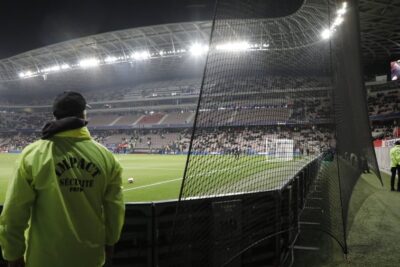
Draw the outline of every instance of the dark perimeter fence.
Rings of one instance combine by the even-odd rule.
[[[279,228],[273,228],[282,221],[273,219],[280,204],[273,205],[261,212],[241,212],[240,204],[234,199],[220,202],[219,197],[260,192],[276,192],[280,199],[284,199],[286,185],[291,184],[297,170],[318,155],[322,157],[317,176],[311,188],[299,221],[313,230],[325,232],[335,239],[347,254],[348,209],[352,191],[362,172],[373,170],[380,178],[372,143],[367,113],[366,98],[360,59],[360,38],[357,2],[305,0],[294,9],[294,1],[251,1],[217,0],[202,84],[190,148],[178,205],[171,252],[180,251],[186,255],[198,254],[204,256],[185,263],[192,266],[208,265],[217,266],[245,266],[247,253],[259,249],[268,252],[263,246],[284,235],[293,235],[297,228],[295,223],[280,224]],[[231,139],[232,124],[263,129],[263,142],[248,143],[252,133],[241,139]],[[204,226],[200,228],[192,228],[192,220],[179,220],[186,214],[201,214],[211,209],[215,215],[210,217],[196,217],[196,221]],[[187,211],[186,202],[195,199],[213,199],[214,205],[198,205]],[[259,266],[284,266],[282,258],[265,258],[258,262]],[[244,224],[237,223],[235,231],[221,225],[222,218],[235,218]],[[309,136],[296,132],[296,127],[309,127],[313,133]],[[252,201],[254,206],[263,205],[268,200],[260,195]],[[284,248],[291,248],[295,238],[279,241]],[[277,126],[274,131],[267,131],[270,125]],[[283,130],[289,125],[293,125],[292,131]],[[193,240],[207,240],[194,245]],[[210,258],[209,249],[217,256]],[[243,156],[235,157],[239,150]],[[211,137],[216,132],[220,133]]]

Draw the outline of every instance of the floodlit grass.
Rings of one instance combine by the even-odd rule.
[[[14,169],[16,158],[17,160],[17,155],[15,154],[0,154],[0,204],[4,203],[5,195],[6,192],[9,179],[12,177]]]
[[[184,168],[186,161],[186,156],[178,155],[116,155],[124,169],[123,175],[124,197],[126,202],[158,201],[162,200],[177,199],[179,194]],[[9,180],[12,176],[18,155],[14,154],[0,154],[0,203],[4,203],[6,189]],[[134,177],[134,183],[130,184],[126,181],[130,177]]]
[[[278,173],[271,171],[271,179],[265,179],[265,171],[268,169],[278,169],[283,166],[282,162],[267,161],[265,156],[241,156],[238,160],[233,156],[224,156],[210,155],[206,156],[193,156],[191,160],[198,169],[192,167],[187,180],[195,183],[192,188],[201,190],[195,193],[213,194],[221,189],[221,193],[232,192],[236,192],[237,187],[249,191],[259,189],[271,189],[280,186],[282,180],[286,180],[289,176],[293,175],[291,171],[297,169],[302,160],[297,159],[286,165],[286,171],[282,170]],[[181,155],[116,155],[124,170],[123,175],[124,197],[126,202],[145,202],[178,199],[185,165],[187,156]],[[0,203],[4,203],[6,189],[9,180],[12,176],[18,155],[14,154],[0,154]],[[134,177],[134,183],[130,184],[127,181],[129,177]],[[288,165],[292,167],[288,169]]]
[[[382,267],[400,266],[400,258],[398,253],[400,238],[400,193],[396,192],[390,192],[389,188],[390,184],[390,179],[388,175],[383,174],[384,187],[382,187],[377,179],[374,175],[369,174],[362,176],[355,188],[350,206],[350,213],[354,212],[354,219],[349,229],[348,240],[348,247],[349,253],[345,258],[339,245],[325,234],[313,233],[319,242],[314,244],[321,249],[318,251],[297,251],[296,256],[297,260],[294,266],[321,267],[367,266]]]
[[[289,161],[271,160],[267,160],[264,155],[253,155],[236,157],[231,155],[209,155],[205,156],[195,156],[191,157],[185,184],[186,191],[184,193],[184,197],[217,195],[221,194],[269,190],[281,188],[295,173],[311,159],[311,157],[296,158]]]

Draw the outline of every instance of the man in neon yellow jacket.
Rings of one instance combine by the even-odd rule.
[[[106,148],[92,140],[86,127],[85,114],[86,100],[78,93],[68,91],[58,96],[54,101],[53,110],[56,120],[47,124],[42,131],[42,139],[31,144],[24,149],[17,165],[16,173],[9,186],[3,211],[0,218],[0,244],[4,258],[9,262],[9,266],[48,267],[101,267],[105,261],[105,255],[119,239],[124,219],[124,204],[122,194],[121,166]],[[29,225],[28,234],[23,234]]]
[[[396,141],[394,147],[390,149],[391,170],[391,191],[395,191],[395,183],[396,171],[398,175],[398,182],[397,191],[400,191],[400,141]]]

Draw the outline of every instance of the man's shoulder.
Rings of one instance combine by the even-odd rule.
[[[120,165],[119,161],[109,149],[102,144],[101,144],[94,140],[91,141],[96,145],[100,152],[103,156],[103,158],[107,160],[107,163],[111,165],[108,165],[113,168],[121,169],[121,165]]]
[[[34,151],[37,151],[45,149],[49,146],[50,142],[51,141],[47,140],[40,139],[36,141],[31,143],[25,147],[22,151],[22,154],[25,154],[30,153]]]
[[[113,156],[112,152],[106,147],[102,144],[92,139],[93,140],[91,140],[94,145],[97,146],[97,147],[101,152],[111,156]]]

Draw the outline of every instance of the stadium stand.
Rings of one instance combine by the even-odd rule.
[[[130,125],[137,124],[135,123],[145,115],[142,114],[129,114],[121,116],[119,118],[113,125],[125,126]]]
[[[280,138],[284,138],[293,139],[295,143],[294,149],[297,154],[317,154],[329,148],[331,144],[332,137],[326,127],[322,126],[279,126],[257,127],[230,127],[228,131],[218,127],[204,129],[201,134],[203,135],[202,142],[194,144],[193,149],[198,153],[229,154],[242,143],[240,154],[262,154],[266,152],[266,140]],[[190,139],[190,132],[188,128],[184,129],[136,130],[92,130],[93,139],[103,144],[111,150],[117,153],[151,152],[156,153],[185,153],[188,151]],[[21,150],[30,143],[39,138],[39,133],[11,133],[2,135],[0,150],[4,152],[11,151]],[[279,131],[279,136],[275,133]]]
[[[145,127],[167,128],[158,132],[164,131],[164,138],[161,138],[159,133],[154,134],[142,132],[141,141],[130,142],[131,151],[135,148],[144,151],[149,148],[146,140],[151,140],[151,146],[154,152],[176,150],[187,151],[189,140],[183,141],[178,139],[179,133],[184,129],[192,126],[195,115],[194,109],[181,109],[182,98],[188,95],[197,96],[200,85],[198,79],[183,79],[179,80],[152,82],[138,85],[131,88],[118,88],[114,90],[102,89],[85,92],[95,110],[89,110],[88,116],[89,126],[93,129],[107,129],[108,132],[94,132],[100,142],[110,146],[118,147],[122,139],[132,140],[130,127]],[[270,82],[276,89],[278,93],[272,93],[269,105],[254,104],[263,91],[255,85],[247,84],[247,90],[255,93],[242,100],[241,92],[243,85],[236,79],[228,80],[224,83],[215,85],[213,96],[221,97],[220,106],[212,109],[199,110],[202,112],[211,112],[213,116],[200,116],[199,124],[217,130],[204,140],[220,139],[227,138],[218,134],[218,127],[240,125],[244,126],[259,125],[273,125],[295,121],[302,121],[306,124],[310,123],[316,127],[321,123],[326,123],[332,111],[330,101],[325,93],[328,87],[326,81],[316,78],[297,78],[289,83],[281,77],[270,77]],[[36,99],[32,95],[32,99],[20,98],[2,98],[0,106],[0,122],[1,138],[2,151],[12,150],[24,147],[32,138],[20,130],[40,131],[44,124],[52,118],[49,105],[45,108],[35,108],[43,104],[49,104],[49,99]],[[400,87],[398,82],[392,82],[384,84],[368,86],[368,109],[372,122],[372,136],[376,139],[383,139],[392,138],[394,130],[400,122]],[[247,145],[254,150],[261,146],[267,136],[254,127],[252,131],[236,129],[237,138],[246,138],[255,139]],[[293,87],[304,88],[298,91],[302,94],[289,97],[283,102],[276,101],[279,97],[279,90],[286,91]],[[304,129],[298,132],[290,130],[301,144],[302,137],[310,137],[310,133],[300,124],[297,128]],[[220,93],[225,88],[231,87],[238,88],[238,92],[228,98],[222,97]],[[228,151],[234,146],[215,145],[208,150],[215,152]],[[173,109],[155,111],[148,109],[149,102],[152,107],[172,104]],[[113,134],[113,130],[122,128],[129,132],[118,135]],[[321,133],[316,133],[311,137],[320,138],[326,143],[326,137]],[[132,105],[142,108],[138,111],[120,110],[125,108],[129,109]],[[7,132],[16,130],[18,135],[10,138]],[[313,90],[315,96],[309,97],[309,90]],[[235,137],[229,136],[229,140],[234,144]],[[193,97],[193,103],[198,100]],[[17,102],[20,106],[14,106]],[[202,118],[208,118],[204,122]]]
[[[151,114],[143,116],[143,117],[136,123],[140,125],[145,124],[159,124],[161,121],[165,116],[165,114],[163,113],[153,113],[155,114]]]
[[[162,125],[166,125],[173,124],[171,125],[177,124],[181,124],[183,123],[188,124],[192,122],[194,116],[194,112],[179,112],[181,113],[175,112],[170,112],[172,113],[167,113],[165,118],[164,119],[160,124]]]
[[[96,135],[101,135],[100,142],[110,146],[117,147],[123,137],[130,140],[130,133],[124,133],[120,135],[113,135],[112,129],[146,126],[167,128],[164,133],[165,138],[160,138],[159,134],[142,134],[141,142],[136,140],[134,148],[144,151],[148,150],[147,137],[152,141],[152,147],[154,152],[175,150],[180,147],[180,151],[187,151],[189,141],[179,141],[177,137],[182,128],[174,129],[174,127],[191,127],[195,114],[194,110],[178,110],[166,111],[149,114],[149,110],[140,112],[124,111],[114,111],[120,107],[131,106],[131,102],[122,102],[117,99],[134,99],[132,94],[126,97],[133,89],[119,89],[126,94],[121,98],[122,93],[114,94],[106,94],[107,90],[96,97],[99,101],[103,101],[110,97],[116,103],[106,104],[99,102],[93,103],[104,108],[101,113],[94,110],[88,112],[89,128],[109,127],[108,132],[95,132]],[[213,127],[243,125],[273,125],[279,123],[287,123],[293,121],[304,121],[304,123],[320,123],[329,118],[331,111],[331,105],[327,97],[311,98],[303,95],[303,97],[290,99],[281,104],[271,101],[271,105],[247,105],[248,101],[238,101],[231,103],[235,96],[221,102],[221,107],[211,110],[200,110],[200,112],[212,112],[213,116],[202,116],[208,120],[197,122],[206,127]],[[26,112],[27,106],[22,106],[22,110],[13,108],[7,110],[8,106],[13,106],[12,99],[2,99],[1,107],[6,110],[0,113],[0,129],[5,132],[1,134],[2,151],[9,151],[24,147],[32,138],[19,131],[23,129],[34,131],[39,131],[52,116],[50,112],[36,111],[34,107],[30,108],[30,112]],[[389,87],[385,84],[380,86],[367,87],[370,92],[368,96],[368,108],[372,121],[372,136],[376,139],[385,139],[393,137],[393,131],[400,121],[400,91],[397,83],[392,82]],[[174,81],[173,83],[163,82],[148,83],[139,87],[152,94],[143,97],[164,99],[171,96],[170,92],[194,94],[198,85],[195,80],[183,80],[182,82]],[[258,129],[252,131],[242,130],[237,132],[239,138],[255,138],[248,144],[254,151],[258,147],[262,147],[261,143],[268,137]],[[298,79],[294,83],[299,86],[320,86],[315,88],[324,88],[324,82],[310,79],[305,81]],[[302,137],[310,137],[310,133],[306,129],[298,132],[293,131],[295,137],[301,142]],[[209,149],[214,152],[228,151],[232,146],[214,146]],[[17,137],[9,138],[7,131],[18,131]],[[206,138],[212,140],[213,136],[218,139],[224,139],[217,132]],[[277,85],[283,86],[285,85],[277,78],[272,81]],[[249,90],[257,91],[258,89],[250,86]],[[314,137],[322,136],[323,134],[316,133]],[[236,83],[234,87],[241,87],[240,83]],[[235,138],[229,137],[233,145]],[[175,99],[179,99],[179,95],[174,95]],[[326,144],[326,137],[321,137]],[[221,120],[228,123],[220,124]],[[260,97],[255,93],[254,98]],[[137,95],[139,99],[144,95]],[[240,99],[240,93],[236,96]],[[301,124],[298,128],[304,128]],[[392,117],[387,119],[388,114]],[[24,104],[28,103],[26,98]]]
[[[394,90],[396,91],[381,92],[377,93],[373,93],[368,97],[369,111],[370,115],[384,115],[393,113],[400,112],[400,90]]]
[[[89,122],[90,122],[91,126],[109,126],[113,124],[122,117],[118,115],[102,115],[100,116],[92,116],[88,118]]]
[[[391,139],[399,136],[395,130],[399,126],[400,120],[400,82],[388,82],[388,83],[366,86],[369,92],[368,97],[368,109],[370,117],[372,133],[372,138],[382,140],[387,139]]]

